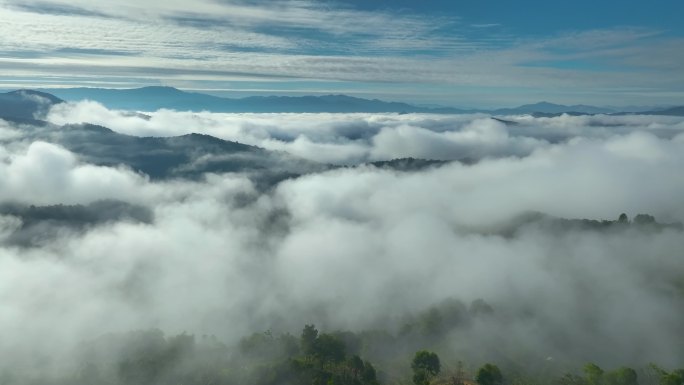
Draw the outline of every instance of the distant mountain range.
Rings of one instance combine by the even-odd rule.
[[[61,126],[38,120],[5,118],[20,128],[23,139],[31,141],[43,141],[60,145],[79,156],[81,160],[95,165],[110,166],[124,165],[155,180],[180,178],[185,179],[198,179],[206,173],[221,173],[236,172],[248,174],[258,184],[267,187],[289,177],[326,170],[330,166],[306,160],[286,153],[266,150],[261,148],[200,134],[190,134],[173,137],[139,137],[117,133],[105,127],[89,124],[69,124]]]
[[[41,91],[21,90],[0,94],[0,118],[21,125],[25,139],[47,141],[61,145],[80,156],[83,160],[95,164],[113,166],[123,164],[154,179],[181,178],[198,178],[208,172],[247,172],[252,174],[257,182],[267,186],[285,178],[332,168],[332,166],[315,163],[286,154],[199,134],[192,134],[176,137],[150,137],[144,138],[119,134],[105,127],[88,124],[57,126],[44,121],[45,115],[52,105],[64,103],[63,99]],[[317,103],[315,108],[334,112],[335,100],[340,101],[340,111],[395,111],[399,109],[410,110],[410,105],[339,96],[322,97],[283,97],[238,99],[242,103],[253,101],[252,110],[259,109],[271,111],[303,111],[308,100]],[[125,101],[112,101],[110,107],[134,109],[143,109],[137,100],[149,107],[155,102],[157,108],[188,105],[189,101],[201,106],[203,100],[218,108],[231,100],[200,94],[188,93],[171,88],[150,87],[139,89],[118,91],[90,89],[95,95],[104,95],[119,100],[111,95],[126,95]],[[397,159],[389,161],[370,163],[371,166],[407,171],[438,165],[439,162],[420,159]],[[530,113],[536,115],[554,115],[563,110],[563,106],[548,103],[520,106],[516,109],[498,110],[490,112],[503,114]],[[669,109],[647,112],[651,114],[684,116],[684,107],[674,107]],[[600,109],[589,106],[566,106],[570,109],[582,110],[586,113],[597,113]],[[514,125],[510,120],[493,118],[507,124]],[[478,160],[462,159],[462,163],[471,163]],[[107,97],[100,98],[100,102],[109,103]]]
[[[40,119],[51,106],[65,101],[51,95],[35,91],[23,90],[0,95],[0,118],[13,124],[21,134],[21,138],[0,139],[0,145],[18,140],[43,141],[60,145],[77,155],[81,160],[95,165],[110,166],[124,165],[137,172],[148,176],[154,180],[175,179],[197,179],[208,173],[242,173],[248,175],[259,188],[268,188],[281,180],[306,174],[328,170],[337,167],[306,160],[283,152],[271,151],[258,147],[220,139],[212,136],[194,133],[175,137],[138,137],[118,133],[106,127],[90,124],[70,124],[59,126]],[[404,171],[412,171],[445,163],[425,160],[403,159],[368,165]]]
[[[51,89],[50,92],[65,100],[74,101],[87,99],[99,102],[112,109],[155,111],[163,108],[167,109],[235,113],[319,113],[323,112],[334,113],[351,113],[355,112],[374,113],[384,112],[407,113],[451,113],[458,114],[472,112],[467,110],[445,107],[437,108],[423,107],[397,102],[387,102],[375,99],[365,99],[342,95],[306,96],[297,97],[285,96],[255,96],[243,98],[225,98],[199,93],[182,91],[171,87],[144,87],[135,89],[112,89],[88,88]]]
[[[7,116],[17,118],[32,118],[43,113],[53,104],[68,101],[93,100],[113,109],[144,111],[155,111],[161,109],[170,109],[186,111],[202,111],[236,113],[422,113],[449,114],[481,113],[500,116],[528,114],[540,117],[551,117],[563,114],[576,115],[611,114],[639,114],[684,116],[684,106],[659,109],[631,107],[625,109],[598,107],[586,105],[563,105],[546,102],[492,110],[479,110],[432,106],[420,106],[398,102],[389,102],[376,99],[366,99],[342,95],[306,96],[297,97],[287,96],[257,96],[242,98],[227,98],[199,93],[182,91],[171,87],[145,87],[133,89],[74,88],[42,90],[21,90],[0,94],[0,116]]]
[[[510,108],[498,109],[491,112],[497,115],[535,114],[533,113],[550,114],[574,113],[579,114],[609,114],[619,112],[619,111],[613,109],[583,105],[572,105],[570,106],[555,104],[547,102],[539,102],[541,103],[523,105],[515,108]]]
[[[54,104],[65,102],[51,94],[30,90],[19,90],[6,93],[0,93],[0,117],[19,119],[31,119],[45,115]]]
[[[249,172],[256,182],[268,186],[285,178],[329,169],[334,166],[315,163],[290,155],[200,134],[192,134],[175,137],[138,137],[119,134],[105,127],[89,124],[57,126],[44,121],[46,112],[53,106],[65,102],[62,98],[41,91],[22,90],[0,94],[0,118],[21,125],[25,140],[41,140],[58,144],[79,155],[81,159],[93,164],[114,166],[123,164],[154,179],[183,178],[198,178],[206,173]],[[308,111],[316,110],[356,112],[365,111],[388,112],[430,111],[434,113],[442,110],[425,107],[416,107],[401,103],[392,103],[341,96],[303,97],[259,97],[240,99],[226,99],[208,95],[184,92],[173,88],[148,87],[139,89],[125,90],[79,89],[111,107],[140,110],[162,108],[178,108],[194,106],[198,109],[235,109],[239,111]],[[491,111],[490,114],[531,114],[539,116],[552,116],[566,110],[578,110],[570,114],[585,114],[603,112],[600,108],[579,105],[565,106],[548,103],[539,103],[516,108]],[[406,171],[416,170],[441,164],[431,160],[407,158],[371,163],[370,166]],[[684,107],[674,107],[663,110],[647,112],[651,114],[684,116]],[[516,125],[510,120],[493,118],[509,125]],[[461,159],[461,163],[473,163],[478,159]],[[306,105],[315,106],[306,110]],[[87,95],[79,94],[78,99]],[[243,110],[236,109],[239,104]]]
[[[198,178],[208,172],[224,173],[229,172],[242,172],[251,173],[255,181],[266,186],[288,177],[326,169],[328,166],[298,158],[285,153],[270,151],[257,147],[219,139],[208,135],[192,134],[175,137],[137,137],[117,133],[105,127],[89,124],[71,124],[60,126],[41,120],[50,107],[65,101],[52,95],[38,91],[22,90],[0,94],[0,118],[20,127],[23,139],[33,141],[40,140],[60,145],[78,155],[83,160],[92,164],[110,166],[125,165],[136,171],[147,175],[153,179],[181,178],[192,179]]]
[[[0,138],[0,145],[12,143],[17,140],[50,142],[62,146],[78,156],[81,161],[104,166],[125,166],[154,180],[183,179],[200,179],[208,173],[240,173],[249,177],[259,191],[268,191],[282,180],[341,167],[313,162],[288,154],[199,134],[191,134],[174,137],[138,137],[121,134],[101,126],[89,124],[69,124],[61,126],[40,120],[52,105],[64,103],[64,99],[39,91],[23,90],[0,94],[0,118],[11,123],[23,137]],[[17,202],[0,202],[0,214],[22,218],[21,227],[13,231],[6,241],[14,246],[29,247],[39,245],[43,240],[59,238],[66,231],[80,231],[86,227],[121,221],[149,223],[154,220],[151,211],[125,202],[115,201],[101,201],[86,205],[31,206],[17,197]],[[579,221],[552,219],[536,216],[497,230],[504,235],[513,234],[523,224],[535,221],[548,227],[560,229],[578,227],[602,230],[618,230],[626,226],[609,221]],[[361,109],[366,101],[374,108],[408,106],[400,103],[388,103],[341,96],[325,97],[283,98],[246,98],[259,101],[268,100],[275,106],[285,101],[300,109],[304,100],[318,100],[319,106],[339,100],[348,102],[344,108],[351,109],[355,102]],[[411,172],[442,165],[449,162],[423,159],[405,158],[367,163],[359,167],[372,167]],[[203,98],[219,103],[225,99],[200,94],[191,94],[172,89],[148,89],[128,90],[141,95],[172,94],[183,96],[178,100],[197,95],[196,103]],[[520,106],[525,111],[544,110],[533,114],[555,114],[559,107],[546,102],[536,105]],[[654,230],[669,228],[682,229],[681,224],[663,225],[652,221],[641,227]],[[661,115],[672,114],[683,115],[684,106],[653,112]],[[473,164],[478,159],[461,159],[460,163]],[[280,104],[280,108],[291,112],[285,104]],[[496,119],[507,124],[516,124],[502,119]],[[135,102],[127,106],[133,110]],[[593,107],[584,106],[588,112]]]
[[[660,110],[642,112],[643,114],[654,115],[658,115],[679,116],[684,116],[684,106],[675,106],[677,107],[672,107]]]
[[[564,113],[572,115],[615,114],[626,113],[669,114],[682,115],[681,110],[673,109],[656,110],[651,107],[627,107],[623,109],[613,107],[609,108],[586,105],[564,105],[545,102],[523,105],[518,107],[489,110],[479,109],[466,109],[428,105],[416,105],[399,102],[389,102],[376,99],[366,99],[343,95],[303,96],[256,96],[241,98],[228,98],[193,92],[187,92],[171,87],[153,86],[133,89],[73,88],[43,90],[67,101],[90,100],[96,101],[112,109],[147,111],[155,111],[161,108],[178,110],[244,113],[356,113],[425,113],[448,114],[483,113],[494,115],[513,115],[528,114],[544,117],[557,116]]]

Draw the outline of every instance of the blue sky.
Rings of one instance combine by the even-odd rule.
[[[338,93],[418,103],[470,107],[510,106],[543,100],[567,104],[580,103],[606,105],[657,105],[684,104],[684,83],[684,2],[676,0],[633,1],[447,0],[420,1],[398,0],[353,0],[339,1],[285,0],[271,1],[237,0],[115,0],[0,0],[0,89],[83,86],[125,88],[160,84],[230,96],[265,94],[319,94]]]

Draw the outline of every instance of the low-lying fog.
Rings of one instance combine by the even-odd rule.
[[[327,330],[399,329],[406,318],[452,297],[466,303],[483,298],[494,310],[493,316],[478,320],[466,330],[454,330],[446,343],[455,354],[489,356],[501,346],[514,346],[532,359],[564,359],[581,363],[594,360],[609,365],[657,363],[676,366],[684,355],[684,234],[677,226],[654,229],[632,226],[606,231],[577,227],[559,231],[539,222],[515,222],[530,211],[567,219],[616,219],[621,215],[651,214],[662,224],[684,222],[684,118],[644,116],[595,116],[543,118],[512,116],[495,120],[483,115],[318,114],[224,114],[165,111],[137,114],[112,111],[92,102],[54,106],[47,119],[54,124],[89,122],[136,136],[172,136],[195,132],[284,152],[318,162],[345,165],[404,157],[470,161],[448,163],[405,173],[371,166],[345,167],[289,179],[267,190],[257,188],[245,173],[208,174],[202,180],[152,180],[124,167],[104,167],[84,163],[78,155],[54,144],[26,140],[21,124],[0,121],[0,202],[24,205],[87,205],[103,200],[119,200],[150,212],[147,221],[125,216],[77,227],[47,221],[22,244],[10,241],[25,225],[17,215],[0,215],[0,366],[17,366],[36,356],[64,356],[82,342],[106,333],[155,328],[171,333],[212,334],[229,344],[252,332],[269,330],[297,333],[306,322]]]

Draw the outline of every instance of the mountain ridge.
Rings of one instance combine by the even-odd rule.
[[[222,139],[205,134],[193,133],[178,136],[164,137],[142,137],[122,134],[103,126],[85,123],[75,124],[57,125],[38,120],[8,119],[19,124],[23,139],[33,142],[42,141],[61,146],[73,153],[82,161],[99,166],[117,167],[123,165],[137,173],[146,175],[152,180],[185,179],[194,180],[202,178],[206,173],[246,173],[261,188],[266,188],[284,179],[328,169],[329,165],[309,161],[284,152],[268,150],[260,147]]]
[[[427,108],[400,102],[390,102],[377,99],[366,99],[340,94],[293,96],[252,96],[241,98],[229,98],[194,92],[183,91],[172,87],[157,86],[129,89],[81,88],[51,89],[56,95],[69,101],[74,101],[87,99],[99,102],[109,108],[132,110],[156,110],[164,108],[169,109],[234,113],[346,113],[361,112],[432,113],[466,113],[479,111],[447,107],[439,108]]]
[[[532,115],[538,117],[552,117],[564,114],[573,115],[584,115],[607,114],[613,115],[634,114],[684,116],[684,106],[677,106],[639,111],[634,111],[634,106],[623,111],[615,107],[599,107],[581,104],[571,105],[556,104],[546,101],[509,108],[503,108],[487,110],[481,109],[463,109],[451,107],[421,106],[402,102],[367,99],[341,94],[290,96],[269,95],[265,96],[252,96],[241,98],[227,98],[196,92],[190,92],[167,86],[149,86],[140,88],[124,89],[92,88],[83,87],[58,89],[18,90],[0,94],[0,116],[29,119],[40,118],[52,105],[69,101],[92,100],[112,109],[139,111],[155,111],[161,109],[168,109],[197,112],[202,111],[232,113],[414,113],[459,114],[481,113],[493,115]]]
[[[89,99],[99,102],[110,108],[132,110],[157,110],[162,108],[182,110],[239,113],[417,113],[454,114],[484,113],[495,115],[511,115],[536,114],[543,117],[556,116],[562,114],[581,115],[635,113],[645,113],[657,115],[668,108],[658,109],[647,107],[630,107],[623,110],[617,107],[600,107],[582,104],[566,105],[546,101],[514,107],[491,109],[473,109],[439,106],[429,106],[376,99],[368,99],[342,94],[292,96],[272,95],[231,98],[184,90],[166,86],[149,86],[140,88],[124,89],[88,88],[40,89],[44,92],[54,92],[57,96],[70,101]],[[151,99],[143,102],[142,98]]]
[[[532,104],[527,104],[512,108],[504,108],[495,110],[492,112],[503,115],[523,113],[533,113],[556,114],[569,113],[592,114],[609,114],[619,112],[618,110],[607,108],[598,107],[580,104],[576,105],[564,105],[544,101]]]
[[[42,118],[49,110],[53,105],[58,104],[66,102],[65,101],[49,93],[33,90],[22,89],[4,93],[0,93],[0,117],[29,120]]]

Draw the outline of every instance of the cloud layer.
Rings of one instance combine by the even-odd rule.
[[[672,104],[682,96],[682,37],[671,31],[619,22],[612,28],[602,23],[600,29],[557,31],[552,29],[543,37],[518,36],[510,26],[491,24],[486,29],[461,19],[459,14],[412,13],[396,9],[395,3],[371,12],[338,2],[302,1],[200,1],[188,2],[122,1],[107,4],[82,1],[48,0],[30,1],[0,0],[0,51],[4,74],[0,82],[1,87],[86,86],[134,87],[161,83],[185,88],[264,93],[291,93],[295,91],[372,93],[386,99],[418,98],[433,103],[451,104],[457,102],[470,106],[500,106],[551,98],[560,103],[588,102],[603,104]]]
[[[529,116],[513,116],[495,120],[486,115],[370,114],[242,114],[197,113],[163,110],[138,114],[108,109],[97,102],[84,101],[55,105],[46,119],[56,124],[76,124],[84,122],[106,126],[120,133],[137,136],[171,136],[192,133],[200,133],[268,149],[287,152],[307,159],[325,163],[347,164],[407,157],[446,160],[468,159],[473,160],[489,157],[527,156],[537,149],[547,148],[553,143],[566,142],[574,138],[605,139],[636,133],[670,139],[684,132],[684,124],[680,118],[663,116],[563,116],[555,118],[533,118]]]
[[[495,317],[475,322],[470,329],[455,331],[445,346],[466,356],[489,357],[513,347],[531,352],[530,357],[619,365],[653,361],[674,365],[684,352],[677,338],[682,332],[684,305],[682,288],[684,237],[676,228],[650,231],[633,226],[609,232],[578,228],[557,232],[537,222],[514,225],[521,214],[539,212],[566,218],[615,219],[621,212],[654,214],[660,222],[684,221],[684,133],[681,119],[662,117],[563,117],[544,119],[509,117],[517,126],[480,116],[276,114],[240,115],[157,111],[147,119],[107,110],[90,102],[53,109],[49,119],[58,124],[85,120],[135,135],[174,135],[195,131],[287,152],[313,160],[352,164],[362,161],[410,156],[444,159],[477,158],[475,164],[450,163],[416,172],[400,172],[368,166],[341,168],[284,181],[268,192],[259,191],[245,174],[207,175],[200,181],[171,180],[154,182],[127,169],[87,165],[77,155],[51,143],[22,140],[22,126],[1,123],[0,201],[21,200],[28,204],[85,204],[102,199],[119,199],[147,207],[153,212],[153,223],[117,221],[45,241],[38,247],[18,247],[0,243],[0,327],[13,333],[0,341],[0,363],[24,366],[37,351],[52,357],[72,348],[74,343],[109,332],[155,327],[168,331],[216,335],[230,343],[249,332],[269,329],[295,332],[311,321],[326,329],[400,328],[403,317],[451,297],[467,301],[483,298],[495,308]],[[1,216],[0,240],[22,225],[16,217]],[[505,226],[517,227],[513,236],[498,231]]]

